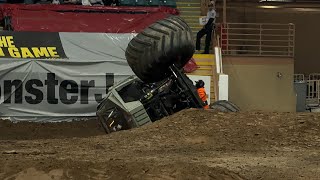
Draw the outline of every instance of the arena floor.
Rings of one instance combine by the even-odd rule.
[[[83,122],[45,123],[20,123],[14,124],[7,121],[0,121],[0,179],[21,179],[25,180],[38,179],[78,179],[202,179],[271,179],[320,179],[320,113],[274,113],[252,112],[228,113],[215,112],[208,110],[185,110],[163,120],[138,128],[106,135],[103,131],[98,122],[94,119]]]

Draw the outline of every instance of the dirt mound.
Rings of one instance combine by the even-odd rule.
[[[79,137],[86,137],[105,134],[98,121],[94,117],[93,119],[89,119],[85,121],[60,122],[45,123],[43,122],[20,122],[14,123],[8,120],[0,120],[0,140],[19,140],[42,139],[58,138]]]
[[[194,164],[181,162],[176,162],[169,164],[151,164],[151,162],[128,162],[117,160],[110,161],[106,163],[78,162],[67,160],[63,161],[54,161],[48,169],[51,170],[46,170],[43,165],[39,164],[30,163],[30,167],[22,170],[9,176],[8,179],[32,180],[36,178],[44,180],[61,179],[114,179],[118,180],[123,179],[160,179],[188,179],[192,180],[197,179],[214,179],[219,180],[223,179],[234,180],[239,180],[243,179],[239,175],[224,168],[215,167],[213,168],[201,165],[195,166]],[[74,167],[69,165],[74,163]]]
[[[277,113],[255,112],[225,113],[219,112],[215,112],[208,110],[185,110],[147,126],[142,127],[134,132],[146,137],[156,134],[171,141],[177,141],[181,142],[207,143],[216,148],[220,146],[223,150],[246,149],[262,149],[266,147],[279,146],[320,147],[320,113]]]
[[[10,127],[1,129],[7,129],[7,139],[0,140],[0,170],[0,179],[26,179],[33,174],[37,177],[61,179],[291,179],[319,179],[320,150],[320,113],[274,113],[252,112],[228,113],[215,112],[208,110],[186,110],[151,124],[138,128],[106,135],[90,136],[89,129],[97,133],[104,133],[95,120],[91,125],[80,125],[85,122],[75,122],[67,128],[64,122],[51,125],[45,124],[43,129],[39,124],[37,128],[54,132],[47,138],[33,138],[29,136],[28,140],[14,140],[10,134]],[[76,134],[72,136],[72,129],[79,129]],[[80,136],[80,131],[87,135]],[[26,136],[22,132],[19,136]],[[27,129],[24,133],[31,132]],[[26,127],[21,124],[20,128]]]

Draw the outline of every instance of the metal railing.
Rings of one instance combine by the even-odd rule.
[[[320,80],[320,73],[311,73],[310,75],[309,73],[308,80]]]
[[[309,105],[320,105],[320,73],[312,73],[307,76],[307,79],[304,74],[294,74],[294,82],[305,82],[307,87],[306,92],[306,103]]]
[[[220,32],[221,40],[220,44],[222,48],[222,53],[225,55],[238,55],[261,56],[277,56],[292,57],[294,56],[295,36],[295,25],[290,23],[291,24],[286,24],[246,23],[228,23],[220,25]]]
[[[306,103],[309,104],[313,104],[320,105],[320,80],[309,80],[305,81],[307,82],[307,88]]]
[[[294,74],[294,82],[304,82],[305,81],[304,74]]]

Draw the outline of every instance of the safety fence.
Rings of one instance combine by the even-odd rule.
[[[309,104],[320,105],[320,73],[311,73],[313,74],[309,74],[306,78],[304,74],[296,74],[294,75],[294,79],[295,83],[300,83],[298,82],[306,83],[306,103]]]
[[[304,74],[294,74],[294,82],[304,82],[305,81]]]
[[[257,56],[275,56],[292,57],[294,56],[295,36],[295,25],[291,23],[287,24],[248,23],[227,23],[220,25],[220,31],[221,40],[222,54],[227,55],[234,55]]]

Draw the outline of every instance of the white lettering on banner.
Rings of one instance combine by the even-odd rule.
[[[95,80],[80,80],[80,84],[73,80],[64,80],[59,83],[54,73],[47,73],[46,79],[29,79],[24,82],[18,79],[12,80],[3,80],[2,87],[0,84],[0,96],[4,104],[22,104],[24,98],[26,103],[31,104],[38,104],[46,100],[50,104],[58,104],[60,100],[64,104],[74,104],[80,100],[80,104],[88,104],[88,100],[90,88],[92,89],[96,87]],[[106,83],[105,87],[107,92],[109,87],[111,87],[114,83],[114,74],[106,74]],[[98,93],[93,95],[96,102],[100,102],[104,94]],[[56,96],[56,87],[58,87],[58,92],[59,96]],[[41,90],[46,87],[46,94]],[[27,91],[28,95],[23,96]]]

